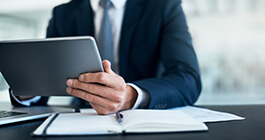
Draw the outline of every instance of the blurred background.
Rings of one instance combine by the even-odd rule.
[[[236,104],[265,104],[265,14],[265,0],[183,0],[183,8],[186,15],[190,31],[193,38],[194,47],[197,53],[201,69],[203,88],[200,98],[196,103],[198,105],[213,105]],[[54,6],[70,1],[68,0],[54,0],[50,1],[44,0],[0,0],[0,40],[21,39],[44,38],[46,33],[46,29],[48,22],[51,17],[51,11]],[[7,90],[9,87],[0,73],[0,102],[9,102],[9,96]],[[48,104],[67,104],[71,100],[67,97],[53,97]]]

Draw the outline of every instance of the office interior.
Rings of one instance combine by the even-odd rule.
[[[265,58],[264,54],[265,50],[265,0],[183,0],[182,4],[188,23],[190,32],[192,36],[194,45],[199,61],[202,79],[203,87],[201,94],[195,105],[218,105],[261,104],[265,104]],[[24,39],[45,38],[46,28],[51,17],[52,8],[62,3],[68,2],[70,0],[54,0],[50,1],[44,0],[0,0],[0,41],[7,40]],[[0,102],[9,102],[8,85],[0,73]],[[70,103],[71,97],[52,97],[48,103],[52,105],[66,105]]]

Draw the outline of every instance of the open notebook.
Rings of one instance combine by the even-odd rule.
[[[197,131],[204,131],[208,130],[207,126],[203,123],[196,120],[184,113],[180,111],[170,110],[129,110],[120,112],[122,116],[122,122],[119,122],[115,114],[103,116],[95,115],[97,114],[81,113],[73,113],[53,114],[34,131],[33,135],[43,136],[46,135],[90,135],[97,134],[95,135],[104,134],[108,134],[131,133],[147,133],[170,132]]]

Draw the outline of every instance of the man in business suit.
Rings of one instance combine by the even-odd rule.
[[[101,24],[105,19],[106,13],[111,26],[111,32],[113,52],[114,59],[109,61],[108,57],[103,62],[105,72],[95,73],[88,73],[80,75],[78,79],[71,79],[67,80],[67,92],[71,95],[81,98],[89,102],[94,109],[100,114],[108,114],[123,110],[134,108],[144,108],[163,109],[173,107],[193,104],[197,99],[201,90],[201,84],[199,68],[196,56],[186,22],[184,14],[181,7],[181,0],[102,0],[109,1],[111,6],[106,10],[102,5],[100,0],[72,0],[71,2],[55,7],[53,11],[53,16],[49,24],[47,31],[47,37],[85,36],[86,35],[94,36],[100,45],[101,35]],[[102,53],[104,49],[99,50]]]

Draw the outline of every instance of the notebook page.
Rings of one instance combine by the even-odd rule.
[[[78,135],[97,134],[119,133],[122,132],[121,126],[117,123],[114,115],[103,116],[87,114],[85,113],[63,113],[65,114],[60,114],[52,124],[47,130],[47,134],[50,135]]]
[[[124,111],[120,114],[123,114],[123,129],[127,132],[141,132],[139,131],[146,132],[161,132],[180,131],[189,131],[206,130],[208,129],[206,125],[203,123],[196,120],[191,117],[180,111],[166,110],[127,110],[129,111]]]

